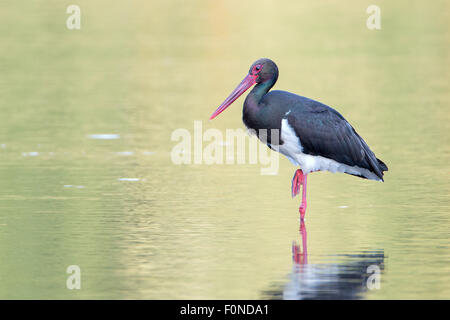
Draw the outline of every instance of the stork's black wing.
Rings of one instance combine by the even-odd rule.
[[[343,116],[333,109],[319,102],[306,98],[302,97],[300,104],[287,115],[288,122],[293,128],[300,139],[305,154],[325,157],[350,166],[356,166],[367,169],[375,174],[383,181],[383,172],[388,170],[387,166],[375,156],[363,139],[359,136],[352,126],[347,122]]]

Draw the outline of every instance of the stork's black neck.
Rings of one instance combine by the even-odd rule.
[[[257,112],[259,109],[259,104],[265,94],[267,94],[277,81],[278,75],[279,74],[275,73],[270,78],[257,84],[251,91],[247,96],[244,105],[244,113],[251,112]]]
[[[278,73],[275,73],[268,79],[257,84],[251,91],[247,96],[244,103],[243,112],[243,121],[247,128],[255,130],[264,129],[277,128],[276,119],[270,119],[270,114],[264,114],[263,110],[265,109],[263,103],[261,103],[264,97],[274,85],[277,81]]]

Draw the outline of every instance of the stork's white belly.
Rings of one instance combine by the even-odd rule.
[[[316,171],[328,171],[334,173],[339,172],[353,174],[363,176],[367,178],[380,181],[380,178],[367,169],[356,166],[350,166],[325,157],[310,155],[303,153],[303,147],[293,128],[289,124],[287,119],[283,119],[281,126],[281,139],[284,143],[279,146],[272,145],[272,148],[286,156],[293,164],[301,167],[302,171],[306,174]]]

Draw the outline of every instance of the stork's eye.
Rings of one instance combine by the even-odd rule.
[[[262,66],[261,65],[257,65],[253,68],[253,72],[255,73],[259,73],[262,68]]]

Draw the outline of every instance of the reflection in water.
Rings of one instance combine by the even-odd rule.
[[[368,290],[368,278],[375,273],[367,269],[371,266],[377,266],[374,268],[383,271],[384,269],[384,250],[364,251],[357,254],[346,254],[329,256],[335,260],[339,261],[331,263],[308,264],[307,237],[306,226],[302,220],[299,230],[301,241],[301,246],[294,241],[292,245],[292,249],[293,269],[289,276],[289,281],[281,288],[265,291],[264,296],[270,299],[302,300],[319,299],[359,299],[363,298],[363,294]]]

